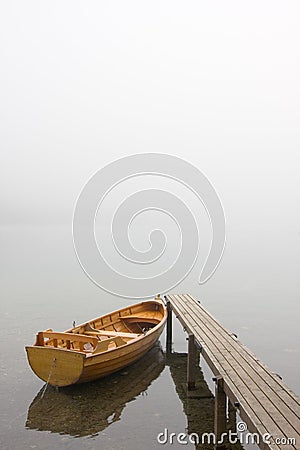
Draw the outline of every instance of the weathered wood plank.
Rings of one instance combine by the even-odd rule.
[[[297,430],[296,426],[297,426],[295,422],[294,421],[295,427]],[[281,404],[280,406],[282,406]],[[287,412],[287,411],[286,410],[286,412]],[[292,418],[292,420],[293,420],[293,419]],[[291,432],[291,429],[290,430]]]
[[[215,319],[192,297],[187,295],[169,295],[165,298],[170,302],[172,309],[183,326],[189,334],[194,334],[196,341],[202,347],[201,352],[214,374],[222,377],[224,385],[224,391],[229,397],[231,402],[239,401],[241,418],[246,421],[250,431],[257,432],[262,436],[266,432],[270,433],[273,438],[296,437],[296,445],[261,444],[261,447],[275,449],[294,450],[299,448],[300,440],[300,399],[248,349],[231,335],[232,334]]]
[[[232,358],[232,367],[238,368],[242,366],[245,372],[251,377],[253,381],[259,388],[262,391],[266,394],[276,409],[281,411],[282,414],[294,429],[288,428],[285,433],[291,432],[296,433],[300,440],[299,431],[299,402],[295,408],[296,398],[293,396],[293,402],[287,403],[287,398],[292,396],[288,393],[283,399],[282,392],[283,390],[282,383],[280,385],[274,375],[270,373],[267,381],[266,378],[266,367],[263,371],[259,364],[258,369],[255,367],[255,363],[252,358],[248,359],[241,349],[240,342],[233,340],[231,336],[224,337],[223,333],[218,334],[216,329],[214,329],[214,324],[205,321],[205,325],[209,328],[215,338],[225,347],[225,351],[229,351],[229,358]],[[272,379],[273,383],[271,386],[269,379]],[[277,385],[277,389],[273,388]]]
[[[274,437],[287,436],[294,436],[298,439],[300,439],[297,429],[298,424],[294,422],[294,426],[293,428],[287,419],[291,420],[295,417],[291,414],[287,418],[283,413],[287,413],[287,411],[277,410],[274,406],[264,390],[259,388],[251,378],[242,365],[239,365],[239,359],[235,360],[232,356],[235,350],[233,349],[229,352],[217,335],[213,333],[211,333],[210,339],[219,345],[217,345],[228,362],[227,373],[232,375],[232,379],[238,376],[240,389],[242,389],[243,396],[256,404],[255,409],[259,408],[259,405],[262,405],[266,412],[270,415],[269,420],[269,428],[272,426],[273,431],[272,433]],[[205,327],[207,326],[201,322],[201,326],[198,322],[195,328],[203,326],[199,333],[206,332],[208,337],[211,330]],[[274,428],[271,424],[272,421],[277,424],[280,431],[276,433]],[[280,407],[284,408],[284,404],[281,402]],[[194,320],[194,317],[190,316],[190,320]],[[237,385],[237,381],[235,381],[235,385]],[[259,411],[262,415],[262,410]]]
[[[300,408],[299,399],[295,395],[278,377],[273,375],[267,367],[246,347],[238,340],[239,345],[239,349],[240,355],[244,357],[251,366],[264,378],[266,383],[271,387],[286,404],[297,416],[300,420]],[[232,343],[232,336],[228,330],[227,330],[215,319],[203,308],[198,304],[194,298],[189,295],[186,295],[194,302],[194,306],[201,308],[201,315],[208,317],[218,331],[224,335],[227,342]]]
[[[244,411],[245,404],[241,404],[240,410],[240,414],[242,419],[247,423],[249,430],[258,432],[261,437],[268,431],[257,416],[254,410],[251,409],[251,406],[246,404],[246,411]],[[212,353],[205,340],[202,340],[201,337],[197,336],[197,341],[202,345],[201,353],[212,371],[215,375],[221,374],[219,370],[220,366],[219,360],[216,358],[214,353]],[[224,389],[231,401],[233,403],[241,399],[241,395],[239,391],[230,378],[227,378],[226,383]],[[184,322],[180,315],[180,305],[178,306],[176,302],[172,302],[172,308],[175,312],[178,319],[184,327]],[[271,448],[278,450],[279,448],[276,444]],[[252,423],[256,423],[256,426],[251,428]],[[247,422],[250,417],[251,420]]]
[[[227,382],[230,381],[235,388],[231,389],[235,392],[235,396],[241,404],[243,398],[245,403],[251,411],[252,415],[256,415],[258,423],[268,423],[269,431],[273,436],[277,436],[282,435],[281,429],[276,424],[266,412],[260,402],[256,399],[254,395],[244,384],[232,371],[225,356],[224,355],[225,351],[224,347],[220,350],[213,337],[211,337],[204,332],[201,333],[205,338],[206,347],[208,346],[213,352],[217,360],[217,364],[219,367],[219,372],[223,377],[224,373],[227,377]],[[195,330],[195,336],[199,335],[199,323],[196,322],[194,317],[187,315],[190,324]],[[185,304],[181,306],[185,309]]]

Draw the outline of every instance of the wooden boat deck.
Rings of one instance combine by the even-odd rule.
[[[216,388],[216,401],[218,396],[223,402],[222,391],[226,394],[232,405],[237,407],[241,418],[247,425],[249,433],[257,433],[260,437],[259,447],[263,449],[282,450],[291,450],[300,449],[300,399],[248,349],[229,331],[224,327],[203,308],[196,299],[189,295],[167,295],[166,298],[169,311],[173,311],[178,319],[186,330],[195,340],[201,349],[201,353],[215,376]],[[222,405],[216,403],[215,422],[216,432],[219,433],[222,420]],[[271,434],[270,443],[263,442],[262,437],[266,433]],[[171,328],[169,319],[168,324]]]

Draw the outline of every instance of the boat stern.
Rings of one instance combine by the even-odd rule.
[[[75,383],[79,380],[83,370],[85,356],[83,353],[68,351],[62,349],[37,346],[27,346],[26,349],[28,361],[34,373],[42,380],[54,386],[67,386]]]

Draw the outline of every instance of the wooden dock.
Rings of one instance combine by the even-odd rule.
[[[281,380],[278,375],[273,373],[248,349],[238,340],[236,336],[224,327],[206,311],[195,298],[189,295],[165,295],[169,313],[167,325],[167,352],[172,352],[172,311],[189,335],[187,381],[188,389],[193,389],[195,382],[195,345],[200,348],[201,354],[214,374],[215,388],[215,434],[218,440],[226,430],[227,400],[237,409],[241,419],[247,426],[246,433],[255,433],[256,442],[261,449],[282,450],[300,450],[300,400]]]

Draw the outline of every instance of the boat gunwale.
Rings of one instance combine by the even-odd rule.
[[[131,308],[140,306],[144,304],[150,303],[159,304],[163,306],[164,312],[164,318],[166,315],[167,309],[165,305],[161,299],[157,300],[154,299],[150,300],[145,300],[139,303],[136,303],[132,305],[129,305],[126,307],[119,309],[113,311],[89,320],[78,325],[63,332],[69,332],[82,326],[83,326],[100,319],[101,318],[109,317],[110,316],[121,312]],[[111,326],[108,324],[104,326]],[[120,318],[122,318],[121,315]]]
[[[69,349],[58,347],[45,346],[35,345],[26,345],[25,348],[26,351],[28,349],[26,348],[31,348],[48,349],[61,351],[70,353],[79,354],[85,357],[87,356],[87,354],[78,350],[78,351],[73,349]]]
[[[140,340],[144,339],[149,336],[155,332],[159,330],[159,328],[164,326],[167,319],[167,309],[164,303],[160,300],[149,300],[145,301],[132,305],[133,306],[128,306],[120,310],[116,310],[110,313],[91,320],[85,323],[78,325],[78,327],[85,325],[98,319],[112,315],[115,313],[120,312],[127,309],[149,303],[160,304],[163,308],[163,316],[159,323],[149,330],[144,334],[141,334],[135,338],[131,340],[125,344],[118,347],[113,348],[109,348],[103,352],[95,353],[86,353],[86,359],[88,359],[101,355],[107,354],[121,349],[126,348],[134,344]],[[106,325],[109,326],[109,324]]]

